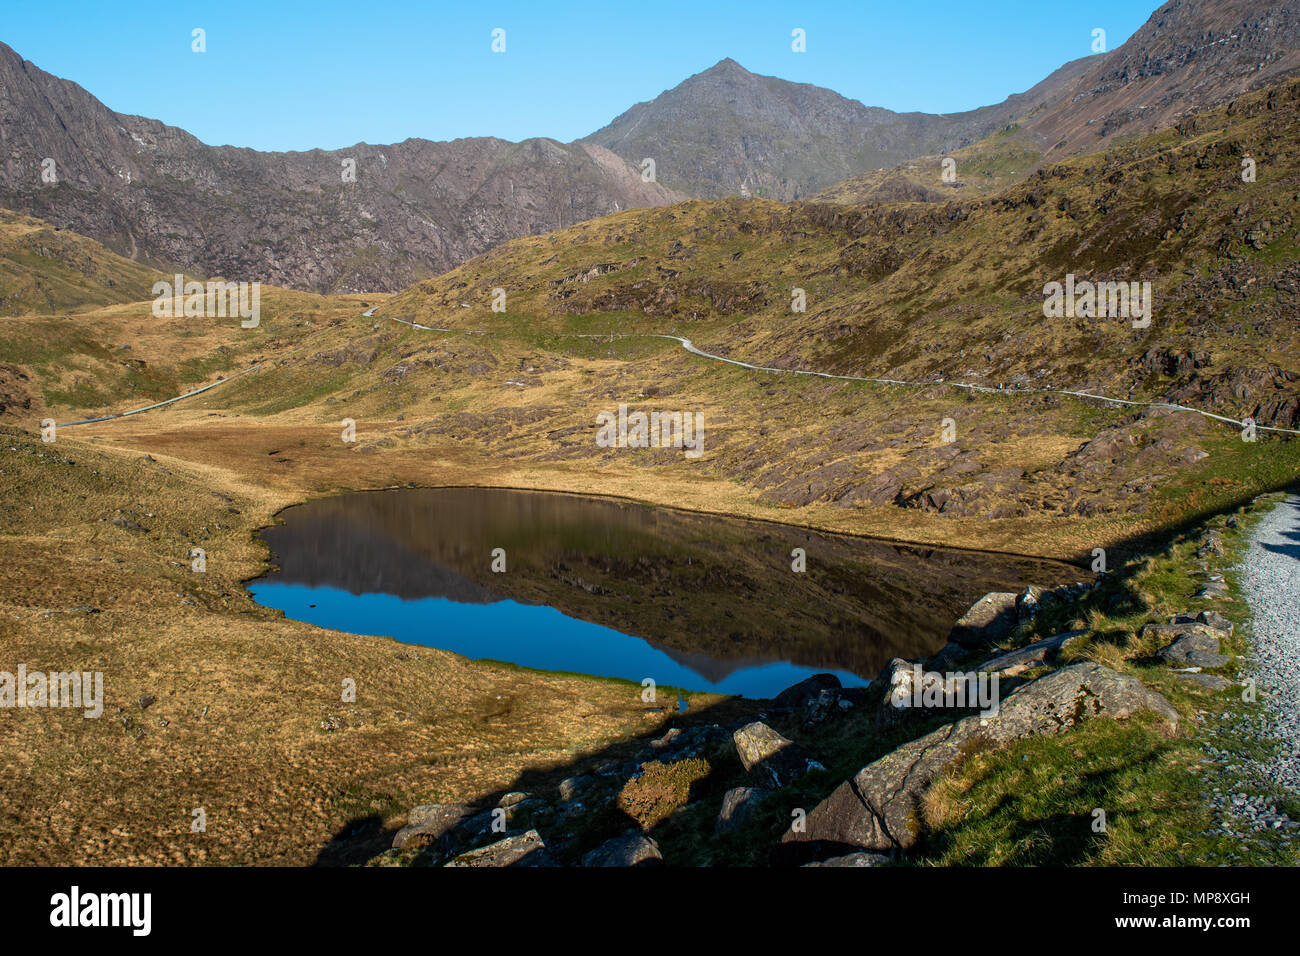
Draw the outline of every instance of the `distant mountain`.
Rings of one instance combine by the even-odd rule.
[[[419,279],[438,274],[505,239],[555,230],[581,220],[634,207],[665,204],[683,198],[659,185],[643,182],[639,170],[600,147],[534,139],[515,144],[492,137],[441,143],[412,139],[390,146],[357,145],[343,150],[275,153],[206,145],[184,131],[149,119],[115,113],[78,85],[45,73],[0,42],[0,204],[96,238],[114,251],[157,267],[330,292],[399,290]],[[42,161],[53,158],[57,184],[42,183]],[[356,160],[356,182],[343,182],[344,159]]]
[[[1097,60],[1046,112],[1027,118],[1026,127],[1041,137],[1052,160],[1062,155],[1095,151],[1116,137],[1142,134],[1173,125],[1186,113],[1213,108],[1242,93],[1269,85],[1300,68],[1300,0],[1169,0],[1123,45]]]
[[[327,292],[394,291],[447,270],[509,239],[548,232],[626,209],[670,204],[685,198],[745,195],[781,200],[812,198],[843,203],[940,201],[994,192],[1050,161],[1104,148],[1118,137],[1149,133],[1284,76],[1300,68],[1300,0],[1171,0],[1119,49],[1066,64],[1036,86],[997,105],[957,114],[898,113],[864,105],[823,88],[755,75],[730,58],[626,112],[600,131],[568,145],[544,138],[513,143],[489,137],[435,143],[414,138],[389,147],[360,144],[343,150],[276,153],[205,145],[184,131],[152,120],[114,113],[78,85],[47,74],[0,43],[0,204],[93,237],[115,252],[155,267]],[[959,154],[958,184],[938,177],[940,156]],[[54,160],[58,183],[41,182],[42,161]],[[643,182],[640,165],[653,158],[657,182]],[[356,182],[343,182],[343,161],[356,161]]]
[[[1048,94],[1034,102],[1012,103],[1015,136],[996,135],[966,149],[931,150],[928,155],[917,154],[889,170],[864,172],[822,191],[815,199],[846,204],[899,201],[943,201],[996,191],[1013,179],[1023,178],[1046,162],[1105,149],[1118,138],[1142,135],[1179,124],[1190,114],[1214,108],[1242,94],[1271,84],[1300,69],[1300,0],[1170,0],[1119,48],[1069,65],[1073,76],[1059,72],[1039,86]],[[940,152],[955,153],[957,180],[947,184],[940,177]]]
[[[648,102],[635,105],[604,128],[579,141],[603,146],[634,163],[654,158],[658,180],[692,195],[709,198],[746,194],[785,201],[802,198],[868,170],[894,166],[916,156],[959,149],[977,142],[1018,116],[1051,102],[1087,69],[1087,59],[1069,63],[1029,91],[997,105],[957,114],[898,113],[866,105],[822,88],[751,73],[733,59],[725,59]]]

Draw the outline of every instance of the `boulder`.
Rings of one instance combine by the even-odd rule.
[[[1213,610],[1207,610],[1201,612],[1198,616],[1198,620],[1205,625],[1220,631],[1224,632],[1230,637],[1234,630],[1234,624],[1224,616]]]
[[[1082,640],[1090,633],[1086,630],[1081,630],[1062,633],[998,655],[987,660],[974,669],[978,671],[1008,677],[1016,675],[1030,668],[1044,663],[1053,658],[1063,649]]]
[[[785,689],[774,698],[771,705],[773,709],[784,710],[802,709],[808,699],[817,697],[820,691],[829,689],[833,690],[841,688],[841,682],[835,675],[828,673],[818,673]]]
[[[463,805],[446,805],[437,804],[416,806],[408,814],[408,824],[399,830],[393,838],[392,848],[400,849],[413,839],[419,838],[419,844],[436,843],[445,847],[451,842],[453,831],[463,822],[471,817],[475,812],[473,808]]]
[[[558,786],[558,795],[561,802],[573,801],[582,793],[589,789],[595,782],[595,778],[585,775],[572,777],[562,780]]]
[[[1192,622],[1184,620],[1184,623],[1158,624],[1146,624],[1139,633],[1142,638],[1152,637],[1166,641],[1174,640],[1187,635],[1197,635],[1206,637],[1216,641],[1226,636],[1224,632],[1200,622]]]
[[[664,864],[658,844],[653,839],[633,830],[621,836],[613,838],[582,856],[582,866],[587,867],[619,867],[656,866]]]
[[[915,688],[915,663],[899,658],[894,658],[887,663],[881,673],[871,685],[871,691],[880,695],[877,703],[875,718],[878,725],[887,726],[912,714],[911,708],[896,707],[892,701],[899,699],[910,699]]]
[[[832,716],[840,712],[839,703],[839,689],[823,689],[814,697],[806,699],[803,706],[803,728],[810,728],[818,726]]]
[[[1177,727],[1178,714],[1165,699],[1133,677],[1091,662],[1071,665],[1023,685],[1001,702],[997,717],[970,716],[902,746],[868,765],[807,814],[800,831],[787,830],[780,855],[788,859],[856,850],[881,851],[913,846],[917,832],[916,815],[924,794],[935,779],[972,751],[1000,747],[1029,736],[1058,734],[1085,718],[1106,717],[1122,719],[1144,710],[1156,712],[1170,733]]]
[[[556,865],[546,850],[544,842],[536,830],[530,830],[523,833],[510,836],[492,844],[461,854],[447,863],[448,867],[547,867]]]
[[[1040,602],[1044,592],[1042,588],[1035,586],[1029,586],[1017,596],[1016,603],[1017,620],[1022,623],[1032,620],[1038,613]]]
[[[752,787],[738,787],[730,790],[724,795],[722,805],[715,822],[715,833],[721,834],[733,831],[741,827],[757,806],[769,793],[764,789]]]
[[[1217,638],[1198,633],[1190,633],[1180,637],[1171,644],[1159,651],[1158,656],[1166,663],[1173,666],[1207,668],[1221,667],[1228,663],[1229,658],[1219,653],[1219,642]]]
[[[822,861],[815,861],[803,865],[806,867],[866,867],[885,866],[890,864],[890,858],[884,854],[860,852],[836,857]]]
[[[813,769],[820,769],[821,765],[809,757],[802,747],[784,737],[762,722],[753,722],[735,731],[733,738],[737,752],[745,769],[752,775],[770,789],[779,789]]]
[[[968,648],[978,647],[1006,637],[1018,623],[1017,601],[1018,595],[1013,592],[990,592],[978,600],[955,623],[949,636],[949,640]]]

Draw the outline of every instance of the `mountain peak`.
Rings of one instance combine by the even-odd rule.
[[[708,74],[729,72],[750,75],[748,70],[735,60],[729,57],[726,57],[719,61],[713,66],[703,72]]]

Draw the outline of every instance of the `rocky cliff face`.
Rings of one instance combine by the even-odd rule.
[[[47,74],[0,43],[0,203],[93,237],[117,252],[162,268],[331,292],[396,290],[448,269],[506,239],[550,231],[586,219],[634,207],[665,204],[681,198],[666,188],[642,181],[639,169],[595,145],[565,145],[543,138],[514,143],[488,137],[437,143],[414,138],[392,146],[359,145],[344,150],[277,153],[205,145],[184,131],[149,119],[114,113],[78,85]],[[42,181],[42,162],[52,158],[57,182]],[[344,160],[355,160],[355,182],[343,181]]]
[[[865,105],[820,87],[753,74],[729,58],[648,102],[638,104],[583,141],[607,147],[632,162],[654,158],[659,179],[696,197],[715,198],[741,194],[786,201],[803,198],[864,171],[895,165],[916,156],[953,150],[982,139],[1016,116],[1054,97],[1063,83],[1077,78],[1083,67],[1071,63],[1028,92],[1011,98],[1002,104],[957,114],[898,113]]]
[[[1174,124],[1185,113],[1216,106],[1238,95],[1270,84],[1300,69],[1300,1],[1285,0],[1169,0],[1124,45],[1098,59],[1053,106],[1026,124],[1042,138],[1050,157],[1097,150],[1116,137],[1145,133]]]

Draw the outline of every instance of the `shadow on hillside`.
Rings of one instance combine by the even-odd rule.
[[[705,707],[693,706],[650,730],[627,737],[550,769],[526,769],[515,777],[509,785],[482,796],[470,804],[473,813],[480,814],[497,807],[501,799],[508,793],[525,793],[541,798],[552,805],[559,804],[558,785],[567,778],[593,774],[595,769],[611,763],[619,764],[623,777],[635,772],[634,757],[675,728],[684,731],[713,724],[726,726],[758,719],[768,701],[733,697]],[[386,825],[377,813],[356,816],[337,830],[329,842],[321,848],[313,866],[362,866],[391,848],[400,825]],[[582,852],[639,825],[610,799],[604,806],[592,808],[582,819],[583,841],[565,856]],[[691,801],[723,792],[708,782],[743,771],[731,745],[728,733],[727,745],[732,751],[732,765],[714,767],[710,774],[691,788]],[[510,823],[508,832],[473,845],[481,846],[529,828]],[[428,862],[435,854],[433,846],[418,853],[415,863]],[[629,689],[629,693],[640,693],[640,687]]]
[[[1300,485],[1294,477],[1236,497],[1218,508],[1207,508],[1194,512],[1178,524],[1122,539],[1107,548],[1108,562],[1112,567],[1118,567],[1121,562],[1142,554],[1161,552],[1181,536],[1219,515],[1229,515],[1246,506],[1257,497],[1277,492],[1300,495]],[[1092,554],[1080,552],[1067,560],[1085,567],[1091,566]],[[1288,535],[1295,534],[1300,537],[1300,531]]]

